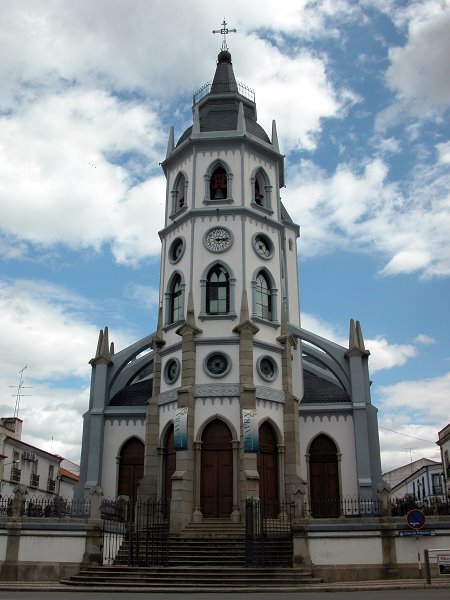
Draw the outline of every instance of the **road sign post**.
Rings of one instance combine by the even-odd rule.
[[[419,509],[416,508],[409,511],[406,516],[406,520],[410,528],[414,530],[418,533],[425,526],[426,520],[425,514]],[[419,577],[422,578],[422,570],[419,543],[418,538],[420,537],[416,534],[416,543],[417,551],[418,565]]]

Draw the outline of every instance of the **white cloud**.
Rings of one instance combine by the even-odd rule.
[[[424,345],[431,345],[436,344],[436,340],[433,338],[425,334],[420,334],[416,336],[415,341],[417,343]]]
[[[391,343],[383,335],[373,339],[365,339],[365,346],[370,352],[369,365],[370,373],[373,374],[378,371],[404,365],[410,358],[414,358],[417,354],[415,346],[411,344],[403,344]],[[336,343],[348,349],[348,339],[342,332],[342,328],[338,328],[317,316],[309,313],[302,313],[302,327]]]
[[[387,257],[387,261],[381,273],[387,275],[416,272],[424,277],[445,276],[450,273],[450,239],[448,235],[450,228],[450,174],[446,165],[440,163],[417,165],[412,172],[409,182],[398,183],[389,180],[389,171],[387,163],[379,158],[364,161],[361,168],[346,163],[339,165],[330,177],[306,159],[291,169],[290,177],[291,185],[283,192],[283,200],[293,220],[301,225],[300,252],[306,257],[328,252],[338,248],[363,251],[374,251]]]
[[[416,3],[414,12],[408,12],[408,39],[406,45],[390,49],[389,56],[391,63],[386,73],[386,77],[388,84],[398,95],[400,101],[418,115],[424,110],[428,111],[442,108],[450,105],[450,64],[448,58],[450,54],[450,38],[448,34],[450,27],[450,6],[446,3],[440,4],[433,2],[426,2],[422,10]]]
[[[427,379],[403,381],[393,385],[376,387],[373,400],[379,409],[379,426],[391,431],[380,430],[380,442],[382,453],[382,462],[384,471],[391,469],[410,462],[409,450],[413,461],[423,457],[439,461],[440,457],[439,449],[435,444],[439,430],[443,428],[448,422],[450,411],[450,372],[438,377]]]
[[[0,389],[4,390],[19,383],[19,372],[26,363],[25,385],[32,388],[23,391],[27,395],[21,399],[19,416],[24,419],[24,439],[31,444],[77,460],[81,441],[82,414],[88,408],[90,369],[88,362],[95,354],[98,336],[98,326],[84,316],[85,312],[94,313],[93,303],[78,294],[57,285],[40,281],[20,280],[13,282],[0,280],[0,330],[2,334],[2,344],[0,348]],[[135,340],[127,331],[114,329],[110,333],[110,339],[116,343],[116,348],[121,349]],[[11,388],[11,396],[5,396],[0,408],[2,416],[13,416],[15,400],[12,396],[17,391]]]
[[[436,147],[438,154],[438,158],[440,163],[445,163],[450,164],[450,142],[445,142],[447,143],[441,143],[436,145]]]
[[[162,176],[152,177],[142,184],[134,181],[135,165],[130,157],[140,160],[145,155],[145,166],[140,165],[141,172],[145,174],[147,161],[155,163],[162,150],[160,126],[153,112],[132,102],[122,102],[100,91],[88,92],[71,90],[60,95],[43,98],[24,110],[20,116],[0,119],[0,138],[6,141],[0,145],[0,211],[1,227],[7,240],[16,239],[15,252],[9,251],[7,256],[24,254],[24,241],[40,247],[63,244],[76,249],[91,247],[98,249],[105,244],[110,244],[118,262],[136,263],[144,256],[159,254],[160,246],[156,227],[162,223],[165,188]],[[120,166],[111,162],[118,151],[126,157]],[[160,214],[160,218],[144,219],[144,214]],[[2,246],[9,248],[5,240]]]

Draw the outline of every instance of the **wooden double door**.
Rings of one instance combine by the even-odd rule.
[[[309,453],[310,457],[309,460],[310,494],[311,512],[313,517],[320,518],[328,518],[338,517],[340,512],[340,493],[337,449],[335,443],[327,435],[321,434],[312,442]]]
[[[206,426],[202,435],[201,474],[201,510],[204,518],[225,518],[230,516],[233,506],[233,462],[232,435],[227,425],[219,419],[215,419]]]
[[[129,496],[132,499],[137,499],[137,494],[138,484],[144,473],[144,444],[137,438],[133,437],[126,442],[122,448],[120,455],[118,486],[118,496],[123,495]]]

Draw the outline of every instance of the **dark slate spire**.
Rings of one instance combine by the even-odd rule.
[[[211,88],[211,93],[238,92],[238,86],[234,74],[232,64],[231,55],[228,50],[223,50],[219,53],[215,76]]]

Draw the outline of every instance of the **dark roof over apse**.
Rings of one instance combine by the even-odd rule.
[[[153,380],[152,378],[143,380],[125,387],[121,390],[110,400],[109,405],[112,406],[145,406],[152,394]]]
[[[337,385],[305,370],[304,371],[304,395],[301,404],[334,403],[351,402],[351,399],[348,393],[343,389]]]

